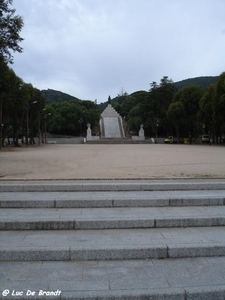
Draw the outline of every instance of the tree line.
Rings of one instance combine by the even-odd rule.
[[[95,126],[97,131],[100,114],[100,111],[97,104],[95,102],[88,100],[82,100],[78,101],[70,100],[72,101],[54,102],[46,106],[46,110],[51,114],[48,121],[48,131],[55,134],[60,134],[76,136],[81,136],[86,135],[87,124],[90,123],[94,130]]]
[[[21,53],[23,50],[20,44],[23,40],[20,34],[24,24],[21,16],[16,15],[16,11],[11,6],[14,0],[0,0],[0,148],[5,145],[6,138],[12,137],[15,146],[19,146],[19,139],[25,137],[23,140],[26,144],[34,142],[34,136],[39,136],[39,142],[42,135],[42,141],[44,141],[43,134],[48,129],[55,133],[70,134],[78,134],[82,132],[87,122],[95,123],[100,114],[96,104],[90,101],[66,101],[62,103],[53,103],[50,105],[46,105],[46,99],[44,95],[40,90],[36,88],[30,83],[26,83],[19,77],[15,73],[8,65],[13,64],[13,57],[12,52],[17,52]]]
[[[203,134],[209,134],[216,143],[221,142],[225,134],[225,72],[218,77],[217,83],[210,85],[204,92],[200,86],[195,85],[184,87],[179,90],[177,90],[172,80],[165,76],[161,79],[159,85],[155,82],[151,82],[149,92],[141,91],[128,95],[128,93],[123,91],[114,98],[112,102],[114,107],[129,125],[129,130],[139,132],[140,124],[144,124],[145,134],[152,137],[173,135],[179,137],[186,137],[190,138],[190,142],[195,138]]]
[[[23,26],[23,19],[15,14],[15,10],[10,7],[12,0],[0,0],[0,7],[0,121],[0,149],[4,144],[6,137],[13,137],[15,146],[19,146],[19,139],[25,136],[25,142],[34,141],[33,137],[42,134],[48,130],[54,133],[77,135],[86,134],[86,124],[90,123],[95,132],[99,134],[99,119],[103,107],[95,102],[87,100],[72,100],[55,103],[54,101],[47,105],[45,97],[41,91],[20,79],[8,65],[13,63],[12,52],[23,52],[19,44],[24,39],[20,37],[20,32]],[[127,135],[139,130],[141,124],[143,124],[146,136],[152,137],[172,135],[179,137],[189,137],[190,141],[202,134],[210,134],[215,142],[221,142],[225,134],[225,72],[218,77],[217,82],[211,85],[204,91],[197,85],[185,87],[177,90],[172,80],[165,76],[161,79],[160,83],[152,82],[149,91],[140,91],[130,94],[122,90],[112,101],[112,105],[119,112],[127,126]]]
[[[44,136],[46,131],[57,134],[72,135],[78,136],[83,134],[87,127],[87,123],[91,123],[93,125],[98,123],[100,112],[98,105],[94,102],[87,100],[55,102],[48,104],[46,102],[46,98],[40,90],[25,82],[15,74],[16,73],[3,62],[0,64],[1,70],[1,80],[0,91],[1,99],[0,103],[1,119],[2,128],[1,129],[1,136],[2,146],[9,141],[9,137],[13,139],[14,146],[19,146],[22,139],[24,143],[35,143],[34,137],[38,137],[44,143]]]
[[[14,141],[15,146],[19,146],[19,141],[23,136],[25,137],[24,142],[28,144],[28,138],[31,143],[38,132],[44,131],[43,125],[45,116],[45,99],[39,89],[33,87],[32,84],[25,83],[22,79],[17,76],[13,70],[5,65],[4,72],[0,73],[3,74],[1,82],[1,122],[2,126],[1,135],[2,145],[4,145],[6,138],[12,137]]]
[[[141,124],[144,124],[145,135],[149,137],[153,137],[173,135],[179,138],[189,137],[190,141],[202,134],[210,134],[215,143],[221,142],[224,137],[225,131],[225,73],[221,73],[216,83],[211,85],[204,91],[198,86],[194,86],[183,87],[178,92],[172,80],[165,76],[161,79],[159,84],[151,82],[149,91],[138,91],[129,95],[126,91],[122,91],[112,100],[112,104],[117,111],[123,117],[124,121],[127,125],[127,136],[131,135],[139,130]],[[19,141],[24,135],[25,141],[23,142],[33,141],[33,137],[41,135],[43,140],[43,134],[46,130],[52,133],[80,136],[86,134],[87,124],[89,122],[97,135],[99,132],[99,119],[103,108],[95,102],[87,100],[71,100],[46,104],[46,99],[42,92],[30,84],[25,83],[22,79],[18,77],[12,69],[8,67],[5,63],[1,63],[1,80],[0,93],[1,91],[2,133],[2,143],[4,143],[7,137],[13,137],[15,146],[19,146]]]

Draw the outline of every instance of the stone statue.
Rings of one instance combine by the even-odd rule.
[[[108,104],[111,104],[111,97],[109,95],[108,100]]]

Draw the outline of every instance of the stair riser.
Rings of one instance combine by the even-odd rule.
[[[54,192],[85,191],[171,191],[176,190],[180,191],[184,190],[225,190],[225,182],[209,183],[157,183],[138,183],[132,182],[134,183],[118,183],[110,184],[104,183],[100,184],[96,183],[90,184],[61,184],[60,183],[53,185],[49,183],[44,185],[34,184],[25,185],[19,184],[10,185],[4,184],[0,184],[0,192]]]
[[[7,200],[0,200],[0,208],[92,208],[123,207],[165,207],[174,206],[172,207],[181,206],[220,206],[225,205],[225,198],[221,197],[216,198],[214,197],[201,198],[197,198],[183,199],[143,199],[139,200],[135,199],[117,200],[59,200],[42,200],[44,199],[36,200]]]
[[[213,217],[211,218],[173,218],[167,219],[163,218],[159,219],[121,220],[83,220],[75,221],[77,220],[57,221],[12,221],[0,222],[0,230],[78,230],[101,229],[116,229],[149,228],[162,228],[185,227],[202,227],[221,226],[225,226],[225,217]]]
[[[225,189],[225,183],[185,184],[143,184],[142,180],[139,185],[127,184],[103,184],[103,186],[92,184],[48,184],[44,187],[39,184],[16,184],[15,191],[66,191],[137,191],[113,200],[114,194],[105,199],[99,194],[88,198],[88,194],[77,197],[62,195],[40,195],[35,195],[32,201],[32,194],[23,196],[13,195],[4,195],[0,201],[1,215],[0,229],[1,237],[0,256],[2,281],[0,293],[1,299],[3,289],[26,291],[30,289],[34,291],[56,289],[62,291],[60,296],[50,297],[47,299],[70,300],[181,300],[225,300],[224,266],[225,260],[225,243],[224,236],[225,217],[223,213],[225,202],[224,193],[218,192],[182,193],[182,190],[208,190]],[[165,191],[179,190],[179,193],[163,193],[153,200],[152,193],[145,193],[138,199],[138,191],[154,190]],[[110,208],[97,210],[73,210],[69,208],[101,208]],[[180,206],[199,206],[195,208],[174,208]],[[222,206],[213,208],[201,208],[200,206]],[[18,297],[7,295],[6,299],[11,300]],[[30,298],[24,294],[19,300]],[[18,208],[34,208],[22,211]],[[0,189],[11,189],[2,185]],[[55,208],[43,210],[35,208]],[[42,297],[30,297],[34,300]],[[6,210],[2,208],[16,208]],[[116,229],[111,231],[103,229]],[[151,194],[150,199],[145,199]]]
[[[51,248],[45,249],[41,248],[17,249],[2,248],[0,251],[0,257],[1,261],[84,261],[107,260],[117,260],[140,259],[156,259],[175,258],[208,257],[225,256],[225,245],[212,245],[214,244],[207,245],[203,243],[199,245],[177,245],[148,246],[139,248],[131,247],[130,248],[126,247],[105,249],[90,249],[58,248]]]

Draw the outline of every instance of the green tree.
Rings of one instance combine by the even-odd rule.
[[[216,84],[216,96],[214,97],[213,106],[213,121],[215,125],[215,132],[217,143],[220,139],[221,142],[222,133],[223,135],[225,132],[225,117],[224,119],[225,111],[225,72],[220,75]]]
[[[29,130],[30,144],[35,143],[34,137],[37,136],[39,137],[39,144],[40,142],[40,134],[44,132],[44,116],[49,113],[51,113],[50,111],[46,112],[45,107],[46,99],[40,90],[36,88],[32,87],[32,92],[31,97],[28,103],[28,118]]]
[[[11,134],[16,138],[16,143],[18,146],[18,133],[21,127],[21,120],[23,113],[23,101],[20,93],[23,83],[22,79],[18,77],[12,69],[7,69],[9,70],[5,73],[5,77],[7,81],[7,88],[4,93],[3,95],[2,116],[2,121],[4,125],[3,128],[3,145],[5,139],[8,134],[9,136],[9,129],[11,130]]]
[[[3,146],[5,141],[5,139],[9,132],[9,130],[12,136],[14,131],[14,130],[12,122],[16,122],[19,111],[15,110],[16,104],[15,98],[14,96],[17,92],[19,87],[22,83],[22,80],[18,77],[16,75],[14,71],[6,66],[6,68],[4,71],[4,76],[1,77],[1,101],[0,106],[1,117],[0,124],[2,124],[1,129],[1,139],[2,141],[1,146]],[[21,109],[21,106],[19,106],[19,109]]]
[[[130,98],[128,93],[127,93],[122,87],[120,91],[117,95],[113,100],[113,106],[118,113],[123,117],[127,117],[130,110],[128,107],[129,106]]]
[[[83,132],[86,128],[86,123],[91,123],[92,127],[99,121],[100,113],[97,104],[93,102],[88,100],[84,100],[79,102],[73,101],[68,102],[68,101],[57,103],[53,103],[49,105],[54,111],[52,119],[50,126],[51,133],[63,134],[76,135],[80,135],[80,130]]]
[[[3,57],[0,56],[0,149],[1,151],[3,144],[4,146],[3,133],[3,123],[4,125],[3,118],[3,103],[5,100],[6,99],[6,95],[9,91],[9,83],[7,77],[9,73],[9,69],[3,58]]]
[[[22,48],[18,44],[23,40],[20,36],[20,32],[23,26],[23,19],[19,16],[15,15],[15,9],[10,8],[10,5],[12,5],[13,0],[0,0],[0,149],[2,148],[3,142],[3,133],[2,129],[3,121],[3,97],[5,101],[7,89],[5,84],[8,70],[6,65],[9,63],[13,63],[13,57],[10,51],[17,52],[22,52]]]
[[[81,117],[83,120],[84,129],[86,130],[87,127],[85,127],[87,123],[90,123],[92,126],[92,128],[99,125],[98,124],[100,116],[100,111],[96,103],[88,100],[84,100],[86,101],[82,101],[80,105],[81,109]],[[98,130],[99,132],[99,127]]]
[[[176,129],[176,133],[178,141],[179,141],[179,128],[182,123],[183,123],[185,116],[185,110],[183,105],[182,102],[175,102],[171,103],[168,109],[167,113],[167,117],[170,122],[174,125]]]
[[[212,133],[214,137],[215,133],[215,125],[213,117],[214,104],[216,100],[215,101],[216,95],[216,84],[212,84],[207,88],[202,97],[199,104],[200,108],[199,115],[202,122],[202,124],[204,131],[205,134],[209,134]]]
[[[38,130],[39,111],[42,110],[45,104],[45,99],[39,90],[34,88],[31,84],[24,83],[22,79],[18,77],[12,69],[8,68],[7,72],[5,74],[5,79],[7,83],[4,90],[2,105],[2,121],[4,125],[3,128],[3,144],[6,137],[7,136],[13,137],[15,146],[19,146],[18,138],[23,136],[21,135],[27,136],[28,130],[29,128],[29,134],[31,138],[33,137]]]
[[[197,137],[197,114],[199,110],[199,102],[203,95],[203,93],[200,87],[198,86],[188,86],[190,87],[186,87],[182,88],[179,92],[178,91],[174,98],[174,102],[182,102],[185,111],[186,119],[188,127],[188,131],[190,138],[190,142],[192,142],[192,138],[193,136]]]
[[[149,98],[145,108],[146,112],[148,112],[149,115],[150,125],[151,126],[153,131],[157,135],[159,129],[160,134],[167,134],[168,126],[167,111],[170,104],[172,102],[176,92],[176,89],[173,83],[173,81],[166,76],[164,76],[161,80],[159,86],[156,82],[152,82],[150,85],[151,87],[149,91]]]
[[[52,131],[57,133],[64,134],[72,134],[76,131],[77,123],[78,119],[81,114],[81,109],[72,102],[62,102],[57,105],[57,107],[55,117],[53,118],[51,127]],[[61,123],[56,124],[56,120]],[[56,125],[57,130],[56,131],[54,127]]]
[[[150,134],[150,129],[152,129],[148,126],[149,122],[148,118],[149,116],[148,112],[146,112],[146,104],[148,100],[148,97],[149,93],[145,91],[138,91],[131,94],[128,99],[129,99],[126,104],[127,114],[124,114],[126,118],[126,120],[129,125],[127,131],[132,130],[136,131],[137,132],[140,128],[140,124],[144,124],[145,133],[146,135]]]
[[[141,104],[139,103],[131,109],[129,114],[128,117],[128,122],[129,128],[132,132],[136,132],[137,133],[140,128],[140,124],[144,123],[143,122],[143,120],[141,116],[140,109]]]
[[[24,39],[20,37],[20,32],[23,26],[23,20],[20,16],[16,15],[15,14],[16,10],[9,7],[13,4],[13,0],[0,0],[0,57],[3,58],[6,63],[12,63],[13,61],[13,57],[11,53],[11,51],[16,52],[22,52],[22,48],[18,44]]]

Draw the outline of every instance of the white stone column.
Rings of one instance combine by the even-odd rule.
[[[144,129],[143,128],[143,124],[140,125],[139,136],[139,140],[145,140]]]

